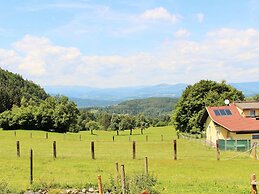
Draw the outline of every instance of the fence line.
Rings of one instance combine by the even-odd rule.
[[[207,141],[205,138],[197,138],[192,136],[192,135],[185,133],[180,133],[179,135],[184,139],[186,139],[190,141],[202,144],[207,146],[208,144],[210,145],[212,144],[215,148],[216,144],[215,143]]]

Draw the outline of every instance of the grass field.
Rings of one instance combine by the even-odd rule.
[[[49,138],[45,139],[45,132],[17,130],[14,137],[14,131],[0,131],[0,182],[7,182],[9,187],[16,192],[29,188],[29,152],[31,147],[34,152],[34,180],[35,184],[45,183],[50,185],[57,184],[62,186],[81,187],[90,183],[97,184],[97,175],[101,175],[104,184],[109,184],[111,176],[115,176],[115,161],[125,165],[126,174],[130,175],[142,172],[144,171],[144,158],[147,156],[149,160],[149,170],[159,179],[155,189],[161,193],[241,193],[250,193],[249,178],[252,173],[259,172],[259,165],[258,161],[251,159],[247,153],[241,154],[238,152],[221,152],[221,161],[216,161],[216,150],[195,142],[180,138],[177,142],[178,150],[178,161],[173,160],[173,147],[172,140],[176,139],[175,130],[171,127],[162,127],[160,128],[150,128],[145,130],[144,135],[140,135],[139,130],[135,130],[129,141],[129,131],[120,132],[120,136],[116,136],[115,132],[101,131],[95,131],[95,135],[92,135],[88,132],[82,132],[78,134],[65,134],[49,133]],[[91,160],[90,141],[95,141],[95,152],[96,160]],[[57,143],[57,159],[53,159],[52,148],[52,143],[54,139]],[[16,141],[20,140],[21,150],[21,158],[16,157]],[[136,159],[132,160],[132,141],[136,140]],[[115,142],[111,141],[114,134]],[[163,141],[161,141],[161,135],[163,135]],[[146,142],[146,136],[148,136],[148,142]],[[235,157],[238,153],[241,156]],[[32,138],[29,137],[32,132]]]

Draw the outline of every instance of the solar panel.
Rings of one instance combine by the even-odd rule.
[[[224,109],[220,109],[220,111],[219,109],[220,115],[226,115],[226,113]]]
[[[225,111],[227,115],[232,115],[231,111],[228,109],[225,110]]]
[[[228,109],[216,109],[218,110],[214,110],[215,115],[218,116],[228,116],[232,115],[231,111]]]
[[[219,110],[214,110],[215,115],[217,116],[221,115],[220,114]]]

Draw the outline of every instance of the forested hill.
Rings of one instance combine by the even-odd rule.
[[[106,111],[110,113],[123,114],[136,115],[142,113],[147,116],[154,117],[159,117],[171,114],[174,107],[178,100],[177,98],[161,97],[154,98],[156,97],[152,98],[140,99],[125,101],[116,105],[109,106],[104,108],[98,108],[105,111]]]
[[[32,98],[36,100],[37,99],[44,99],[48,96],[46,92],[42,88],[31,81],[25,80],[20,75],[9,72],[0,68],[0,113],[6,110],[11,109],[13,105],[20,105],[21,99],[22,97],[26,97],[27,99]]]

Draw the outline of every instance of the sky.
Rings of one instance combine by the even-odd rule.
[[[229,83],[259,81],[259,1],[255,0],[138,0],[44,0],[10,0],[6,1],[2,0],[0,8],[0,67],[18,74],[43,86],[87,86],[104,88],[164,84],[172,84],[183,83],[192,84],[202,79],[207,79],[217,81],[225,80]]]

